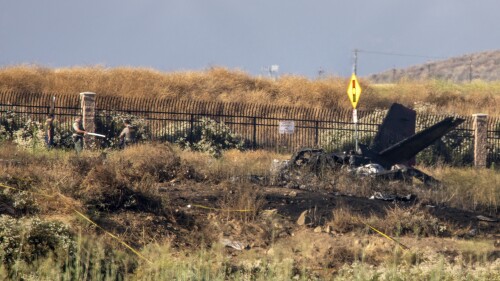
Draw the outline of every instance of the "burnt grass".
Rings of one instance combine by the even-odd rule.
[[[366,228],[357,221],[357,218],[371,219],[378,218],[383,223],[389,212],[395,208],[410,212],[421,212],[435,219],[432,223],[438,222],[447,226],[447,231],[441,232],[435,236],[446,237],[456,236],[466,238],[471,238],[475,236],[491,237],[497,235],[500,230],[500,224],[496,222],[487,222],[479,220],[477,216],[484,213],[448,207],[443,205],[437,206],[430,205],[426,202],[420,202],[418,198],[405,202],[401,201],[392,201],[374,200],[364,197],[342,194],[338,192],[315,190],[303,190],[272,186],[254,184],[246,187],[258,189],[263,202],[260,208],[260,212],[267,210],[277,210],[278,215],[288,221],[292,229],[298,227],[295,222],[304,211],[309,211],[307,226],[312,227],[329,225],[332,221],[335,210],[346,209],[352,218],[345,218],[350,221],[353,227],[349,230]],[[194,220],[205,220],[207,213],[224,214],[224,211],[210,210],[202,208],[187,208],[188,205],[197,205],[217,209],[223,209],[220,198],[227,192],[227,187],[222,185],[213,185],[209,187],[201,183],[178,183],[171,186],[162,186],[162,193],[169,198],[170,206],[179,212],[190,214]],[[433,233],[424,233],[425,236],[433,236]],[[473,236],[469,234],[470,230],[475,230]],[[395,223],[391,221],[386,223]]]
[[[62,164],[54,159],[55,166],[47,166],[45,161],[26,167],[9,166],[4,169],[13,176],[0,176],[4,183],[27,190],[42,190],[53,185],[59,176],[61,194],[80,204],[78,208],[104,229],[117,235],[132,246],[139,248],[151,243],[162,243],[167,240],[174,248],[187,249],[203,246],[211,247],[223,237],[231,237],[238,241],[245,241],[250,248],[268,249],[279,239],[291,238],[295,232],[315,230],[319,227],[335,237],[347,234],[378,235],[361,222],[367,222],[390,235],[398,236],[480,238],[497,239],[500,232],[500,222],[479,221],[478,215],[497,218],[498,214],[454,208],[440,204],[435,204],[429,199],[421,200],[417,196],[408,201],[389,201],[369,199],[369,194],[383,186],[385,191],[401,190],[400,194],[406,194],[419,187],[399,183],[393,186],[386,183],[371,183],[354,179],[342,179],[344,175],[333,173],[330,178],[302,177],[311,188],[300,189],[301,183],[292,186],[282,185],[271,185],[269,181],[252,178],[212,178],[201,175],[196,166],[191,166],[179,160],[175,152],[158,146],[156,150],[146,147],[139,147],[121,154],[104,157],[69,158]],[[54,206],[55,201],[46,202],[39,198],[36,214],[43,217],[60,216],[74,217],[73,206]],[[16,209],[13,195],[9,194],[0,204],[0,214],[23,216],[32,216],[30,212]],[[104,230],[90,226],[86,221],[70,219],[72,225],[87,234],[105,236]],[[305,222],[299,225],[298,220],[307,211]],[[29,174],[30,181],[22,180],[24,173]],[[351,260],[352,253],[348,251],[344,256]],[[42,169],[35,168],[38,164]]]

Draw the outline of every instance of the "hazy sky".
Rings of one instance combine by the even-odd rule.
[[[352,71],[353,49],[424,56],[389,56],[360,52],[358,58],[358,75],[365,75],[389,69],[424,63],[436,57],[449,57],[475,52],[500,49],[500,0],[362,0],[358,1],[316,0],[111,0],[0,0],[0,66],[28,63],[51,67],[85,66],[100,64],[108,67],[123,66],[151,67],[163,71],[201,70],[211,66],[221,66],[240,69],[255,75],[264,73],[263,69],[274,64],[279,65],[279,74],[288,73],[315,77],[321,68],[328,74],[347,76]]]

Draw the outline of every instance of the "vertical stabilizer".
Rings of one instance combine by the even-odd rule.
[[[416,118],[416,112],[398,103],[394,103],[390,108],[379,129],[371,145],[371,150],[378,152],[380,152],[389,147],[415,134]]]

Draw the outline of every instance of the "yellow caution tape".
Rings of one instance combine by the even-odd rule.
[[[115,235],[109,232],[103,228],[86,216],[77,210],[75,209],[72,210],[76,212],[76,213],[89,222],[106,233],[108,235],[120,242],[121,244],[130,250],[139,257],[151,264],[152,264],[152,262],[132,247]]]
[[[115,239],[121,244],[130,250],[140,258],[146,261],[152,265],[152,261],[151,261],[144,256],[139,252],[122,240],[117,236],[100,226],[88,217],[84,215],[84,214],[73,208],[72,209],[73,211],[90,223],[105,232],[106,234]],[[48,198],[56,197],[37,192],[24,190],[8,186],[0,183],[0,187],[6,188],[7,189],[11,189],[19,191],[25,191],[25,192],[45,197],[50,197]]]
[[[362,221],[358,219],[359,221],[360,222],[364,224],[381,235],[386,238],[392,241],[397,243],[401,248],[405,250],[409,250],[410,248],[399,241],[393,238],[379,230],[369,224]]]

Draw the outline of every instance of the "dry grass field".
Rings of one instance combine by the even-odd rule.
[[[13,66],[0,69],[0,92],[11,91],[22,93],[42,93],[74,94],[89,90],[99,94],[115,96],[187,99],[194,100],[267,104],[324,108],[351,108],[346,94],[347,80],[343,78],[329,77],[313,80],[298,76],[281,76],[275,81],[266,77],[253,77],[241,71],[222,68],[213,68],[203,71],[197,71],[165,73],[150,69],[128,68],[82,67],[53,69],[36,66]],[[487,113],[493,116],[500,116],[500,82],[488,82],[477,80],[472,83],[455,83],[442,80],[401,80],[395,84],[373,84],[361,78],[362,93],[359,109],[386,108],[395,101],[407,106],[434,113],[469,115],[475,113]]]
[[[36,149],[26,150],[4,142],[0,148],[0,182],[3,186],[0,195],[0,278],[17,280],[498,280],[500,267],[498,222],[479,221],[476,216],[498,217],[500,190],[498,171],[442,167],[422,168],[445,183],[439,189],[429,189],[420,184],[381,183],[367,180],[361,182],[342,172],[329,174],[308,184],[314,184],[315,190],[294,189],[253,182],[251,175],[269,176],[269,168],[272,158],[285,159],[290,156],[260,151],[226,151],[219,160],[200,152],[183,151],[176,147],[162,144],[144,144],[121,151],[86,151],[78,158],[73,151]],[[374,191],[392,191],[402,194],[411,193],[418,199],[410,202],[391,202],[367,199]],[[370,226],[391,236],[408,248],[403,247],[374,231]],[[99,227],[78,215],[75,210],[93,220]]]

